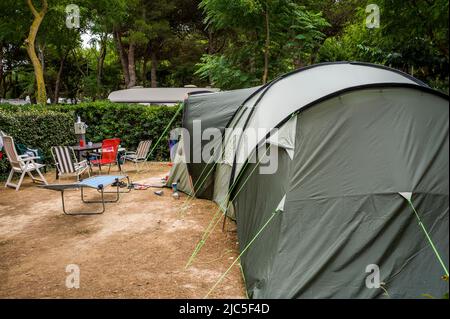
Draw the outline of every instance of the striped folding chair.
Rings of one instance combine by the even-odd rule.
[[[72,176],[76,176],[78,182],[80,180],[80,176],[86,171],[87,171],[90,177],[89,170],[89,166],[87,160],[84,160],[80,162],[77,162],[73,148],[69,146],[55,146],[51,148],[51,152],[57,169],[57,175],[58,179],[64,175]]]
[[[2,138],[6,155],[11,166],[11,170],[8,178],[6,184],[5,182],[5,187],[14,187],[18,191],[21,185],[26,174],[30,176],[34,182],[39,182],[43,183],[47,185],[47,181],[39,169],[42,168],[46,165],[35,162],[40,158],[36,156],[22,155],[18,155],[14,142],[13,138],[9,136],[3,136]],[[17,184],[12,183],[12,179],[15,172],[21,174],[20,178]],[[33,171],[37,172],[40,178],[36,178],[32,173]]]
[[[138,163],[142,163],[145,162],[149,153],[151,144],[152,144],[152,140],[144,140],[139,143],[136,151],[129,151],[125,152],[123,158],[125,161],[127,160],[134,163],[137,171],[138,170],[139,171]]]

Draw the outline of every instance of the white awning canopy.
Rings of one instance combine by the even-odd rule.
[[[188,94],[198,93],[216,92],[220,90],[213,88],[196,88],[187,87],[183,88],[133,88],[115,91],[109,94],[108,98],[111,102],[126,103],[140,103],[163,104],[172,104],[182,102],[186,98]]]

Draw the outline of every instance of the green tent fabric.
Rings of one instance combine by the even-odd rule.
[[[220,120],[220,104],[229,105],[216,94],[209,112],[208,95],[188,97],[183,126],[192,133],[194,120],[205,120],[205,127],[227,126],[218,162],[212,163],[214,173],[200,192],[204,198],[214,199],[228,215],[236,219],[242,264],[248,295],[252,298],[418,298],[426,294],[441,298],[448,290],[448,283],[442,280],[449,262],[449,182],[448,178],[449,148],[449,107],[448,96],[433,90],[407,74],[382,66],[356,62],[338,62],[310,66],[282,76],[264,86],[246,93],[234,107],[234,115],[228,113],[226,124]],[[402,192],[412,192],[412,203],[420,216],[441,259],[441,264],[418,222],[409,202],[402,196]],[[263,164],[257,160],[269,152],[276,155],[278,169],[270,174],[262,174]],[[381,287],[373,288],[366,285],[369,265],[376,265],[380,271]],[[187,165],[192,180],[198,180],[207,163],[196,166]],[[249,139],[251,129],[260,129],[264,134],[255,141]],[[207,141],[201,141],[194,147],[200,154]]]
[[[191,95],[184,103],[183,125],[190,133],[189,147],[190,151],[187,165],[189,173],[192,178],[193,185],[197,185],[196,192],[196,196],[200,198],[212,199],[214,190],[214,162],[206,162],[201,159],[198,161],[193,157],[200,155],[206,142],[194,138],[195,133],[194,128],[195,121],[201,120],[201,134],[208,128],[217,128],[223,133],[229,122],[234,117],[236,111],[247,98],[260,87],[252,88],[222,92]],[[207,173],[211,171],[211,175]]]
[[[267,219],[281,198],[286,194],[286,202],[283,210],[242,258],[242,262],[249,294],[254,298],[367,298],[386,297],[384,289],[370,289],[365,286],[366,266],[372,264],[379,265],[383,286],[391,298],[420,298],[425,294],[441,297],[448,291],[448,284],[440,278],[444,273],[417,222],[411,208],[398,192],[405,190],[413,192],[413,200],[447,265],[449,232],[448,213],[448,100],[431,94],[409,88],[378,88],[351,92],[328,100],[299,113],[296,131],[296,151],[292,161],[281,151],[277,175],[251,175],[249,185],[258,185],[256,193],[250,186],[242,191],[233,203],[236,211],[240,246],[244,247]]]
[[[177,183],[177,190],[181,191],[187,194],[187,195],[194,196],[194,192],[192,182],[187,170],[187,167],[185,159],[184,142],[182,135],[180,135],[178,142],[174,146],[174,158],[171,169],[169,173],[168,178],[166,182],[166,187],[172,187],[172,183]]]

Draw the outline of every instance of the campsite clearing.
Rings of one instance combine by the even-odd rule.
[[[238,255],[238,249],[235,225],[228,223],[228,229],[224,234],[218,227],[212,234],[192,265],[186,270],[185,265],[216,209],[216,205],[212,201],[196,199],[190,201],[184,213],[180,212],[188,197],[182,193],[180,200],[173,200],[170,189],[165,189],[161,197],[152,192],[159,189],[135,190],[120,197],[119,203],[107,204],[106,211],[103,215],[89,216],[66,216],[61,212],[60,193],[37,188],[27,179],[19,192],[1,187],[0,192],[0,298],[202,298]],[[234,267],[227,277],[212,293],[210,297],[223,298],[245,298],[242,276],[238,267]],[[137,174],[128,167],[132,181],[165,176],[169,169],[167,163],[148,163],[148,168]],[[66,267],[71,264],[79,265],[80,271],[80,289],[70,289],[66,288]],[[77,191],[68,196],[71,205],[81,205]],[[46,177],[50,183],[54,182],[54,172],[48,172]]]

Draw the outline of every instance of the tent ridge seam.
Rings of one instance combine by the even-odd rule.
[[[293,201],[305,201],[310,200],[327,199],[345,197],[357,197],[361,196],[382,195],[398,195],[398,192],[393,191],[391,192],[385,192],[367,193],[353,194],[334,196],[324,196],[318,197],[302,198],[298,198],[294,200],[290,200]],[[437,196],[449,196],[449,194],[436,193],[428,192],[413,192],[413,194],[423,194]]]

